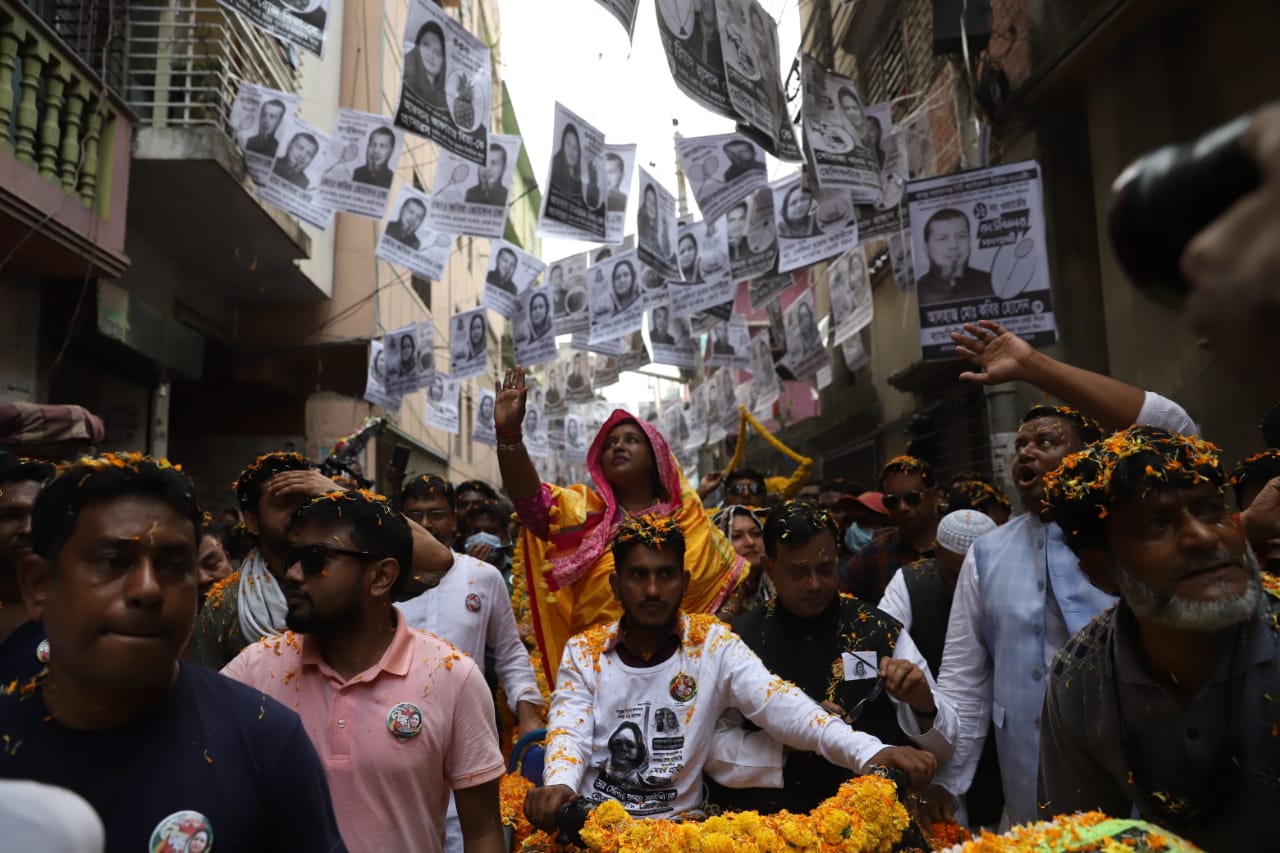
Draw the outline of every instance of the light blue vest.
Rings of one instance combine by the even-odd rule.
[[[1045,525],[1027,514],[974,541],[973,553],[982,603],[982,629],[984,642],[993,659],[993,719],[1007,812],[1014,824],[1037,820],[1036,792],[1041,714],[1047,684],[1045,622],[1049,586],[1053,590],[1070,636],[1117,601],[1094,588],[1078,567],[1078,560],[1068,547],[1057,524]]]

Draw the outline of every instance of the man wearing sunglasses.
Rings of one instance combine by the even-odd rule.
[[[888,515],[889,525],[852,558],[842,580],[841,589],[871,603],[878,602],[894,573],[901,567],[934,555],[933,547],[938,521],[938,507],[941,496],[929,462],[911,456],[899,456],[890,460],[883,469],[880,478],[883,505]]]
[[[764,476],[755,470],[747,468],[740,468],[728,473],[725,478],[725,503],[744,506],[754,509],[766,508],[769,504],[766,484]]]
[[[338,825],[351,851],[411,850],[438,853],[444,849],[445,819],[451,790],[469,853],[505,851],[498,807],[498,781],[504,769],[493,722],[491,697],[478,666],[447,642],[424,632],[411,631],[399,609],[392,606],[405,585],[415,543],[408,521],[383,498],[363,491],[327,493],[306,503],[289,522],[284,585],[289,632],[249,646],[222,673],[256,688],[297,710],[323,762],[333,794]]]

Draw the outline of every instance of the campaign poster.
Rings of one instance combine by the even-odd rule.
[[[723,219],[715,221],[697,221],[681,226],[677,243],[677,257],[681,273],[681,279],[668,281],[667,290],[672,314],[676,317],[686,317],[733,299],[737,290],[728,256],[727,230]]]
[[[870,364],[870,356],[865,350],[860,334],[844,342],[841,346],[842,354],[847,368],[851,374]]]
[[[453,378],[461,380],[484,374],[487,366],[488,326],[485,308],[480,308],[455,314],[450,318],[450,373]]]
[[[432,0],[410,0],[402,39],[403,65],[399,102],[395,115],[395,124],[427,139],[473,163],[485,164],[487,155],[489,106],[492,84],[489,47],[470,33]]]
[[[547,383],[545,401],[545,414],[549,416],[561,416],[567,412],[567,380],[570,367],[570,358],[560,358],[550,364],[547,369]],[[555,443],[556,430],[552,429],[551,434],[551,441]]]
[[[784,363],[798,380],[813,377],[819,369],[829,363],[829,354],[825,347],[819,328],[813,292],[810,288],[799,296],[783,310],[787,350]]]
[[[703,363],[707,366],[748,369],[750,365],[750,342],[749,329],[746,317],[742,315],[734,315],[728,321],[716,324],[710,330],[707,353]]]
[[[265,186],[273,164],[284,142],[283,131],[296,112],[300,100],[298,96],[242,81],[233,104],[230,117],[235,137],[243,154],[247,171],[257,187]]]
[[[782,393],[781,381],[777,373],[768,334],[761,334],[752,338],[750,345],[750,370],[752,374],[752,386],[754,390],[753,414],[757,414],[763,410],[768,414]]]
[[[650,310],[648,327],[652,361],[656,364],[666,364],[689,369],[694,369],[697,359],[697,352],[688,319],[673,317],[669,306],[660,306]]]
[[[658,28],[670,71],[678,88],[701,106],[717,114],[734,119],[738,117],[729,98],[724,59],[718,23],[716,0],[655,0]]]
[[[916,291],[919,305],[922,349],[926,359],[954,358],[954,346],[949,334],[961,330],[964,323],[993,319],[1038,348],[1053,344],[1057,337],[1047,259],[1040,170],[1036,161],[1025,161],[910,182],[907,191]]]
[[[385,334],[383,340],[386,371],[386,386],[390,392],[402,396],[425,386],[435,370],[434,350],[435,340],[435,328],[430,321],[408,325]]]
[[[608,356],[618,356],[622,350],[621,340],[604,340],[593,342],[589,333],[573,333],[570,342],[570,348],[582,352],[588,352]]]
[[[906,209],[898,205],[882,209],[872,205],[858,205],[855,214],[858,223],[859,241],[864,244],[877,240],[886,240],[905,229],[907,220]]]
[[[461,381],[450,377],[440,372],[436,372],[428,379],[425,396],[425,419],[428,426],[441,429],[448,433],[456,435],[460,433],[460,421],[459,406]]]
[[[802,113],[805,146],[808,151],[817,185],[824,188],[844,188],[851,192],[856,203],[880,204],[883,194],[880,176],[871,147],[869,124],[862,101],[853,81],[825,69],[821,63],[805,55],[802,59],[803,96]]]
[[[778,252],[777,234],[774,213],[772,191],[766,186],[756,191],[730,208],[725,217],[729,253],[733,279],[737,281],[754,280],[769,273],[776,265]]]
[[[220,4],[245,18],[249,23],[271,35],[288,42],[320,58],[324,57],[330,0],[217,0]]]
[[[499,239],[491,241],[489,262],[481,299],[482,306],[492,309],[505,318],[512,318],[518,306],[518,296],[536,281],[546,267],[545,263],[536,257],[525,252],[514,244]]]
[[[644,339],[643,330],[637,330],[623,337],[620,352],[616,357],[619,371],[635,370],[647,365],[652,361]]]
[[[492,447],[496,447],[497,442],[494,415],[496,392],[492,389],[482,387],[477,390],[472,439],[475,443]]]
[[[544,287],[529,287],[519,295],[517,309],[511,318],[516,364],[526,367],[553,361],[557,351],[552,314],[550,288]]]
[[[401,185],[392,209],[391,217],[384,228],[375,252],[376,257],[398,264],[427,279],[438,282],[442,277],[454,244],[454,235],[432,230],[424,225],[429,202],[425,195],[407,183]]]
[[[886,102],[867,107],[865,111],[867,140],[881,186],[882,197],[877,206],[883,209],[895,208],[900,204],[907,180],[907,160],[904,145],[893,124],[891,103]]]
[[[852,249],[858,242],[858,231],[853,201],[846,190],[812,190],[801,172],[772,184],[779,248],[778,272],[782,273],[808,266]]]
[[[623,242],[625,223],[625,218],[632,181],[637,146],[633,144],[605,145],[604,163],[606,191],[606,231],[605,242],[611,245],[616,245]]]
[[[607,211],[605,139],[603,133],[558,102],[555,106],[554,131],[554,151],[548,172],[537,231],[544,236],[604,242],[607,235]]]
[[[748,282],[748,293],[750,306],[753,311],[757,311],[766,306],[773,301],[783,292],[794,284],[792,272],[779,275],[773,275],[753,280]]]
[[[863,250],[860,245],[836,259],[828,266],[827,275],[835,343],[842,343],[855,336],[872,321],[874,313],[869,274]]]
[[[742,134],[735,133],[676,139],[676,149],[704,220],[716,220],[723,216],[732,206],[768,183],[768,178],[764,151],[758,144]]]
[[[594,388],[601,389],[617,383],[620,371],[616,357],[602,356],[596,358],[593,366],[592,383]]]
[[[637,245],[641,261],[660,275],[663,280],[677,278],[680,274],[676,257],[677,229],[676,204],[674,196],[641,166],[639,170],[639,179],[641,202],[637,215]]]
[[[736,371],[729,368],[722,368],[714,373],[710,378],[711,389],[708,397],[710,418],[725,430],[735,429],[740,419],[735,391],[736,384]]]
[[[320,202],[336,210],[379,220],[384,219],[393,179],[403,148],[403,132],[398,130],[383,116],[342,108],[338,114],[321,173],[319,193]]]
[[[566,399],[569,404],[577,404],[590,403],[594,398],[594,392],[591,381],[595,355],[585,352],[573,352],[572,356],[569,361],[570,366],[565,385],[566,391]]]
[[[590,336],[591,342],[616,341],[626,334],[640,329],[643,324],[644,301],[642,296],[641,269],[635,249],[612,256],[589,270]]]
[[[914,262],[911,236],[909,231],[894,233],[888,240],[892,274],[899,290],[910,293],[914,288]]]
[[[776,82],[779,72],[768,42],[766,17],[757,0],[716,0],[716,13],[723,51],[727,91],[731,105],[742,121],[771,140],[775,140],[778,127],[774,107]]]
[[[534,393],[541,389],[533,389],[527,401],[525,415],[522,426],[523,440],[528,454],[534,458],[547,458],[551,452],[548,438],[547,423],[544,404],[540,394]]]
[[[329,136],[294,115],[284,127],[282,134],[283,143],[271,168],[265,185],[259,185],[258,196],[263,200],[312,225],[322,229],[326,228],[333,217],[333,209],[325,205],[317,195],[322,169],[319,153],[329,146]]]
[[[571,409],[564,419],[564,454],[567,461],[581,464],[585,463],[590,439],[590,431],[589,416],[580,410]]]
[[[384,349],[382,340],[373,338],[370,342],[370,354],[367,372],[366,387],[362,398],[373,405],[379,405],[391,411],[398,411],[402,400],[400,396],[388,392],[386,385],[387,373]]]
[[[445,232],[498,239],[503,237],[508,213],[508,199],[522,144],[520,136],[490,134],[485,162],[478,164],[444,149],[438,149],[438,156],[431,193],[428,223],[433,229]]]
[[[547,285],[551,288],[553,304],[553,318],[556,335],[561,335],[589,331],[589,307],[587,285],[587,271],[588,253],[580,253],[549,264],[545,276]]]
[[[640,0],[596,0],[598,4],[610,12],[617,21],[622,25],[626,32],[630,41],[633,37],[634,28]]]

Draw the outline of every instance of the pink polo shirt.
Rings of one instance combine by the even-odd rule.
[[[249,645],[221,673],[252,686],[298,712],[326,770],[338,825],[350,851],[443,851],[445,817],[451,789],[464,789],[499,778],[505,770],[497,741],[492,698],[478,666],[451,645],[429,633],[409,629],[396,608],[396,628],[392,642],[377,665],[345,681],[322,660],[314,642],[290,632]]]

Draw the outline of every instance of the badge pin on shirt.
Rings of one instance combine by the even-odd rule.
[[[418,706],[411,703],[403,702],[392,706],[387,715],[387,726],[390,733],[402,742],[412,739],[420,733],[422,726],[422,713]]]
[[[878,677],[878,654],[874,651],[856,651],[852,652],[842,652],[843,680],[848,681],[873,679]]]
[[[149,841],[148,850],[154,853],[212,853],[214,838],[212,828],[207,818],[201,813],[190,809],[173,813],[162,819],[154,828]]]
[[[46,638],[39,643],[36,650],[36,657],[38,661],[43,664],[47,664],[50,658],[50,645],[48,639]]]
[[[465,605],[468,610],[472,612],[477,612],[481,610],[482,603],[478,594],[474,593],[469,593],[465,599]]]

